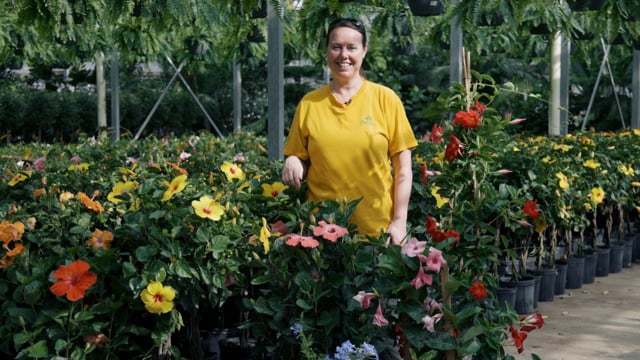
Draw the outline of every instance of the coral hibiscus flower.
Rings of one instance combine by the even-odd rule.
[[[97,280],[97,276],[93,273],[88,271],[90,267],[88,263],[82,260],[77,260],[68,266],[62,265],[57,269],[53,275],[53,279],[58,279],[57,282],[50,287],[50,291],[57,296],[66,296],[69,301],[76,301],[82,299],[85,295],[86,290],[95,284]]]

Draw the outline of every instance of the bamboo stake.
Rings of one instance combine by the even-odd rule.
[[[444,263],[441,269],[440,275],[441,279],[441,286],[443,297],[443,302],[446,306],[447,309],[451,309],[451,295],[447,289],[445,285],[449,280],[449,268],[447,263]],[[451,336],[455,336],[452,322],[451,317],[448,312],[444,312],[445,325],[445,329]],[[455,360],[455,350],[446,350],[446,360]]]

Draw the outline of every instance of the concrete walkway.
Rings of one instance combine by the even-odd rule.
[[[524,342],[525,351],[519,355],[513,346],[506,350],[517,359],[531,359],[534,353],[544,360],[579,360],[583,359],[596,360],[621,359],[640,360],[640,263],[636,262],[630,267],[623,268],[621,272],[610,274],[604,277],[596,277],[594,284],[586,284],[578,289],[566,290],[563,295],[556,295],[551,302],[539,302],[537,310],[545,317],[545,326],[532,332]]]

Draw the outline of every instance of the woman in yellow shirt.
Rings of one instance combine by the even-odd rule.
[[[389,88],[369,81],[362,76],[360,70],[367,51],[367,38],[365,28],[354,19],[338,19],[330,24],[327,34],[326,59],[332,75],[332,82],[305,95],[297,107],[284,150],[285,160],[282,176],[283,182],[297,189],[306,176],[309,201],[361,199],[349,221],[355,224],[359,233],[376,236],[383,230],[390,235],[390,243],[401,244],[407,236],[407,215],[412,183],[412,171],[411,150],[416,147],[417,143],[400,98]]]

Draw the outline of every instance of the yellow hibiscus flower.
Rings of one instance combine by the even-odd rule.
[[[208,218],[212,220],[216,221],[220,220],[225,211],[224,207],[209,196],[206,195],[199,198],[201,199],[192,201],[192,206],[195,210],[196,215],[202,218]]]
[[[174,305],[173,300],[176,295],[175,290],[169,286],[164,286],[159,282],[151,282],[141,293],[141,298],[147,310],[151,313],[159,314],[160,313],[167,313],[173,309]]]
[[[179,175],[172,180],[167,189],[163,194],[162,201],[166,201],[172,198],[176,194],[182,191],[186,187],[187,183],[187,175]]]
[[[244,180],[245,178],[245,174],[241,168],[237,165],[233,163],[228,162],[224,162],[222,166],[221,165],[221,169],[225,174],[226,176],[228,181],[232,181],[235,179]]]
[[[600,167],[600,163],[592,159],[587,159],[583,164],[583,166],[588,168],[595,169],[599,167]]]
[[[27,179],[31,176],[31,172],[29,171],[25,171],[17,174],[9,181],[8,185],[12,187],[16,185],[18,183],[23,181]]]
[[[275,182],[271,184],[262,184],[262,187],[263,191],[262,195],[266,197],[276,197],[285,190],[289,188],[288,186],[281,182]]]
[[[591,201],[596,205],[600,204],[604,201],[605,197],[605,193],[602,187],[595,187],[597,188],[592,188],[590,196]]]
[[[564,190],[570,189],[569,188],[569,184],[568,179],[562,172],[558,172],[557,174],[556,172],[556,176],[559,180],[559,187]]]
[[[263,225],[260,231],[260,236],[259,238],[263,245],[265,253],[266,254],[269,252],[270,248],[269,238],[271,235],[265,218],[263,216],[262,221]]]
[[[137,187],[137,183],[132,181],[128,181],[126,182],[117,182],[114,186],[111,192],[108,194],[107,199],[113,203],[117,204],[123,201],[119,197],[119,196],[130,192]]]

